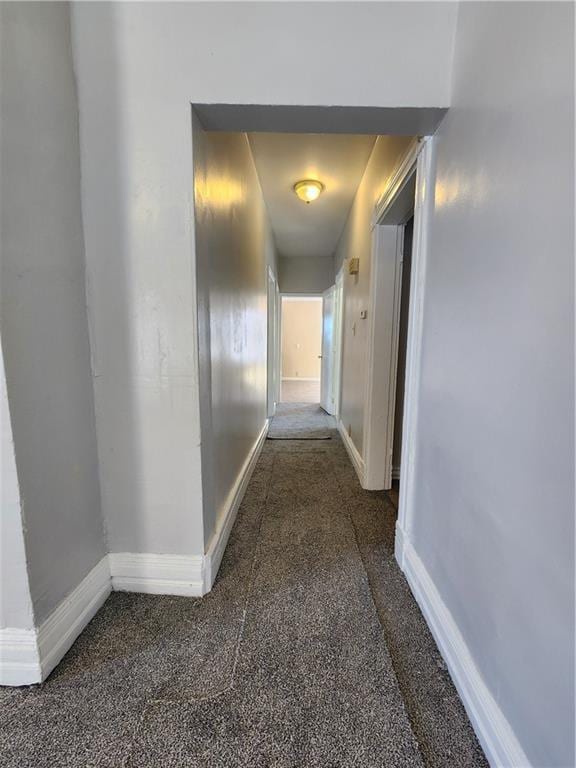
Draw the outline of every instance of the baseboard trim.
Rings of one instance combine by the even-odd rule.
[[[41,624],[38,629],[27,630],[10,628],[0,630],[0,685],[13,686],[29,685],[42,682],[59,663],[76,639],[106,600],[111,590],[108,559],[105,555],[79,584],[54,610]]]
[[[89,622],[95,615],[107,598],[111,590],[108,559],[105,555],[79,584],[58,606],[40,626],[38,630],[38,641],[42,672],[42,679],[45,679],[60,661]]]
[[[58,664],[80,634],[106,600],[112,590],[156,594],[190,596],[202,596],[211,589],[220,565],[233,523],[267,435],[268,424],[268,419],[253,446],[227,500],[226,511],[213,537],[206,555],[193,556],[147,553],[111,553],[103,558],[37,629],[0,628],[0,686],[24,686],[42,682]]]
[[[204,558],[200,555],[195,556],[147,553],[110,553],[109,559],[113,590],[163,595],[198,596],[205,594],[204,583]]]
[[[400,533],[397,525],[396,557],[404,572],[415,598],[419,605],[444,659],[476,733],[491,766],[501,768],[530,768],[530,763],[509,723],[485,683],[475,663],[462,635],[424,565],[404,532]]]
[[[211,539],[205,558],[204,576],[205,580],[205,591],[209,592],[214,584],[228,540],[230,533],[249,482],[265,442],[268,430],[269,424],[268,418],[251,449],[226,500],[224,507],[224,512]]]
[[[338,421],[338,430],[342,439],[351,461],[355,469],[362,487],[365,485],[365,466],[364,461],[361,456],[344,426],[344,425],[340,419]]]
[[[38,647],[37,633],[35,629],[19,629],[11,627],[0,629],[0,686],[16,686],[29,685],[41,682],[42,678],[42,671]]]

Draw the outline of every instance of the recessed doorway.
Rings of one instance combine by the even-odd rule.
[[[322,296],[282,296],[281,312],[281,402],[320,403],[322,339]]]

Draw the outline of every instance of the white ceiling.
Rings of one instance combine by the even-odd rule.
[[[333,254],[374,144],[375,136],[355,135],[315,134],[251,133],[249,139],[280,256],[294,257],[329,256]],[[308,178],[318,179],[326,186],[318,200],[308,204],[302,202],[292,190],[296,181]]]

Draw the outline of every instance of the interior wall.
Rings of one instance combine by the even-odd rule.
[[[203,133],[196,121],[194,136],[194,173],[196,250],[201,378],[200,399],[204,504],[204,536],[206,548],[229,507],[230,495],[241,476],[242,470],[265,424],[267,416],[267,294],[268,266],[276,271],[274,241],[247,137],[240,133]]]
[[[2,202],[0,228],[2,259],[1,304],[2,341],[18,476],[25,514],[24,526],[30,585],[36,621],[41,622],[106,553],[101,511],[88,325],[86,309],[84,249],[80,195],[80,162],[77,97],[72,62],[68,5],[63,3],[2,3],[0,7],[1,47],[1,192]],[[16,488],[13,484],[7,511],[17,525]],[[28,608],[22,620],[29,623]]]
[[[74,53],[80,108],[83,207],[89,284],[102,497],[112,551],[195,553],[202,549],[202,485],[195,314],[195,266],[193,262],[191,219],[192,205],[190,103],[443,107],[448,106],[456,3],[339,3],[330,8],[328,24],[325,4],[245,3],[72,3]],[[294,55],[294,40],[315,50],[315,63]],[[382,46],[382,30],[397,30]]]
[[[0,629],[11,627],[23,629],[33,629],[34,620],[24,542],[23,529],[22,508],[16,466],[2,351],[0,345],[0,425],[1,433],[0,456],[0,589]]]
[[[412,543],[456,622],[485,681],[533,765],[558,768],[574,765],[574,68],[574,6],[562,3],[461,3],[457,30],[452,106],[438,133],[437,176],[423,320],[424,331],[416,463],[415,516],[412,526]]]
[[[368,308],[372,251],[371,219],[375,205],[384,191],[393,172],[400,163],[412,140],[408,137],[379,136],[361,181],[335,254],[335,268],[337,272],[344,263],[344,291],[342,369],[340,418],[358,451],[362,456],[365,382],[365,364],[367,345],[367,322],[359,316],[362,311]],[[359,274],[350,275],[347,268],[348,259],[359,258]]]
[[[320,379],[321,370],[322,332],[322,299],[288,299],[284,298],[282,302],[282,321],[281,325],[282,337],[282,378],[299,378]]]
[[[279,288],[282,293],[303,295],[321,293],[333,285],[335,280],[334,261],[332,256],[300,257],[284,257],[280,256],[278,264],[279,270]]]

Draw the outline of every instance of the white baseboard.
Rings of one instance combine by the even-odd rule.
[[[530,768],[530,763],[509,723],[489,690],[478,669],[459,629],[420,558],[403,531],[396,525],[396,556],[446,663],[453,681],[463,702],[471,722],[490,764],[494,768]]]
[[[211,541],[207,554],[194,556],[146,553],[111,553],[103,558],[37,629],[0,628],[0,685],[19,686],[39,683],[46,679],[72,645],[75,640],[105,601],[112,590],[187,596],[202,596],[211,589],[217,574],[234,520],[266,438],[268,426],[267,420],[246,460],[228,497],[224,514]]]
[[[224,507],[224,512],[221,516],[211,540],[205,558],[205,588],[206,592],[210,591],[216,578],[231,530],[250,479],[266,439],[269,425],[268,419],[264,425],[247,457],[241,470],[226,500]]]
[[[105,555],[72,592],[66,597],[40,626],[38,630],[38,641],[42,670],[42,678],[45,679],[60,661],[76,639],[106,600],[111,590],[108,559]]]
[[[112,588],[117,591],[125,591],[152,594],[161,594],[187,596],[201,596],[205,594],[204,559],[201,555],[194,556],[147,553],[110,553],[109,558]]]
[[[9,628],[0,630],[0,684],[13,686],[26,685],[43,682],[61,660],[78,636],[97,612],[108,596],[111,590],[108,559],[105,555],[79,584],[55,609],[37,629],[25,630]]]
[[[37,633],[35,629],[2,628],[0,632],[0,685],[7,686],[13,686],[30,685],[42,681],[42,672],[38,646]]]
[[[364,487],[365,481],[365,466],[364,461],[361,456],[340,419],[338,421],[338,430],[342,439],[349,456],[358,476],[361,486]]]
[[[395,558],[401,570],[404,572],[404,556],[406,548],[405,543],[405,539],[406,539],[404,531],[397,520],[395,527]]]

